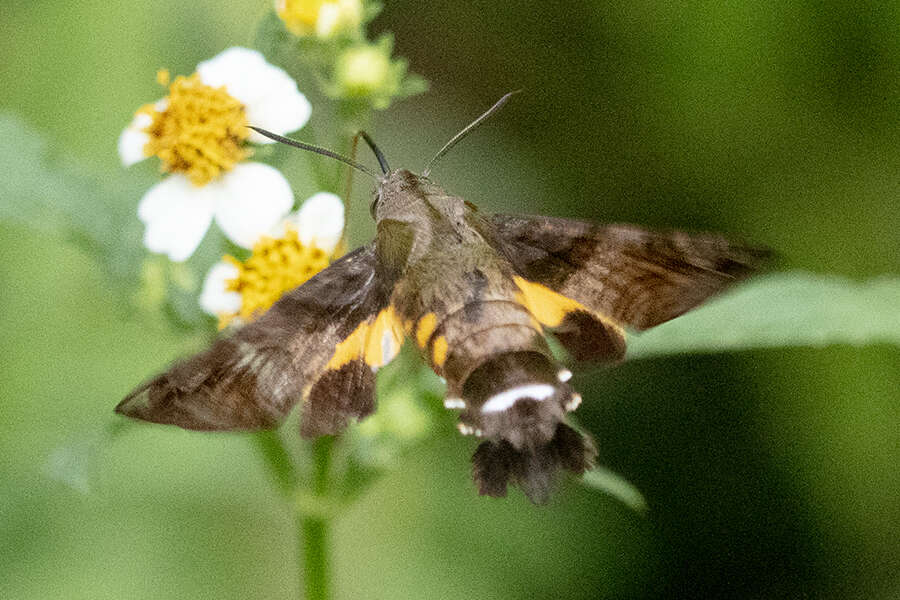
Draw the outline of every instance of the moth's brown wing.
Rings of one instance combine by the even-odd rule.
[[[271,427],[278,423],[298,401],[304,400],[302,432],[309,435],[338,432],[351,417],[364,417],[374,409],[374,369],[388,362],[403,341],[396,336],[397,329],[386,315],[392,284],[379,276],[373,244],[350,253],[281,299],[256,321],[215,342],[208,350],[181,362],[134,390],[115,409],[130,417],[197,430],[247,430]],[[371,341],[375,325],[389,332],[391,347],[380,339],[376,349]]]
[[[506,254],[523,277],[587,307],[603,319],[639,330],[650,328],[687,312],[715,294],[752,273],[770,255],[767,250],[734,243],[717,234],[692,234],[681,232],[654,232],[629,225],[597,225],[573,220],[535,216],[494,215],[491,219]],[[584,336],[575,335],[570,342],[576,346],[585,342]]]

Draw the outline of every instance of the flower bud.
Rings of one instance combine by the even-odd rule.
[[[391,93],[386,88],[391,86],[390,67],[390,56],[380,46],[358,46],[347,50],[339,57],[336,68],[336,82],[340,95],[347,97],[360,97],[373,96],[383,92]]]

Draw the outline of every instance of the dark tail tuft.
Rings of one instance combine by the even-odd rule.
[[[563,423],[559,423],[553,437],[547,444],[537,447],[517,449],[506,440],[482,442],[473,456],[473,477],[481,495],[500,497],[506,496],[508,483],[518,485],[532,502],[539,504],[546,503],[559,470],[567,470],[580,475],[592,467],[596,454],[596,450],[591,440]]]

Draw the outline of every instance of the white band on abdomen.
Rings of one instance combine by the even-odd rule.
[[[500,412],[506,410],[511,407],[520,399],[530,399],[541,401],[553,395],[555,391],[555,387],[548,384],[529,384],[508,389],[489,398],[483,405],[481,409],[482,413]]]

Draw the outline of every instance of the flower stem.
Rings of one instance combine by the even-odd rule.
[[[291,498],[298,484],[297,474],[292,457],[286,448],[277,430],[264,430],[252,434],[255,444],[262,455],[272,475],[280,490],[287,498]]]
[[[306,600],[328,600],[330,596],[330,575],[328,549],[330,524],[335,508],[329,501],[333,438],[329,436],[320,437],[312,445],[312,471],[310,479],[300,482],[293,459],[277,431],[261,431],[254,434],[253,439],[280,490],[291,505],[295,517],[301,555],[299,559],[300,576]]]
[[[328,522],[322,517],[299,517],[299,529],[300,541],[303,551],[301,561],[301,566],[306,600],[326,600],[330,598],[329,569],[327,552],[328,544]]]
[[[328,553],[330,518],[327,510],[310,511],[304,507],[304,503],[299,502],[295,504],[302,554],[300,567],[303,579],[306,600],[327,600],[330,596],[330,578]],[[332,436],[322,436],[313,443],[313,466],[312,491],[313,499],[323,499],[328,495],[329,489],[333,440]]]

